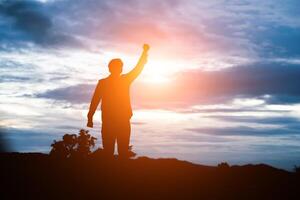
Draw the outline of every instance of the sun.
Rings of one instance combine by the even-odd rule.
[[[177,72],[181,69],[178,67],[177,67],[176,63],[173,63],[169,60],[150,60],[146,65],[143,72],[142,77],[143,75],[142,81],[153,84],[157,84],[157,85],[169,83],[176,72]]]
[[[169,55],[159,55],[159,57],[157,52],[152,55],[151,52],[152,49],[150,49],[148,60],[148,62],[146,63],[142,72],[138,79],[140,81],[157,85],[167,84],[172,80],[175,75],[187,69],[187,67],[191,66],[187,61],[183,61],[180,59],[173,57]],[[106,57],[119,57],[123,60],[124,64],[123,74],[128,73],[136,64],[139,56],[133,55],[135,56],[123,54],[122,52],[118,53],[119,52],[107,54],[106,52]]]

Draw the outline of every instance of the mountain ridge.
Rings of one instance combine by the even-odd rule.
[[[300,192],[298,189],[300,184],[300,177],[298,173],[290,172],[272,167],[265,164],[249,164],[241,166],[235,165],[230,167],[227,163],[222,163],[217,166],[209,166],[196,164],[171,158],[157,158],[139,157],[135,159],[123,160],[116,158],[107,158],[100,154],[92,154],[87,157],[78,158],[58,159],[54,158],[47,154],[39,153],[0,153],[1,165],[1,195],[10,199],[18,198],[19,199],[202,199],[298,199]]]

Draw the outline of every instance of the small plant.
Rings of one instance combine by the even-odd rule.
[[[91,148],[95,147],[95,142],[96,138],[91,136],[88,132],[88,130],[81,129],[78,135],[74,134],[65,134],[62,139],[61,141],[56,141],[56,140],[51,144],[52,148],[49,155],[59,158],[67,158],[77,156],[86,156],[90,154],[91,152]]]
[[[225,170],[223,169],[229,169],[230,167],[228,163],[227,162],[223,162],[219,164],[218,163],[218,168],[221,169]]]
[[[95,146],[95,142],[96,138],[91,136],[88,132],[87,130],[81,129],[77,138],[77,146],[76,152],[80,154],[81,155],[87,155],[91,153],[91,148]]]
[[[295,165],[294,168],[294,172],[299,175],[300,175],[300,166]]]

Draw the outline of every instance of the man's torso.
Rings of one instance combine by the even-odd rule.
[[[132,115],[132,110],[130,102],[130,83],[126,78],[126,76],[122,75],[118,77],[112,77],[110,76],[104,79],[101,79],[99,82],[101,88],[102,98],[101,108],[102,112],[102,118],[115,119],[129,119]]]

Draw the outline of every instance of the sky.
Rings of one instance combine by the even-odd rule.
[[[49,152],[51,143],[66,133],[78,133],[82,127],[98,138],[96,147],[101,147],[100,126],[100,112],[95,113],[93,130],[86,127],[86,116],[93,91],[98,80],[109,75],[107,64],[113,58],[121,58],[124,63],[124,74],[134,67],[142,51],[142,45],[147,42],[151,46],[147,64],[142,74],[131,86],[131,95],[133,108],[131,144],[139,156],[162,157],[172,157],[197,163],[212,165],[225,161],[230,164],[265,163],[285,169],[292,169],[294,165],[300,165],[300,88],[300,0],[264,0],[216,0],[208,1],[186,0],[126,0],[39,0],[34,1],[0,0],[0,126],[13,151],[28,152]]]

